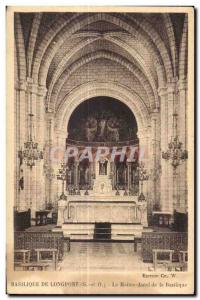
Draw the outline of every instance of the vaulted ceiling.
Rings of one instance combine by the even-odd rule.
[[[15,13],[16,63],[16,80],[23,80],[28,77],[33,79],[33,82],[47,88],[46,107],[57,111],[61,103],[72,90],[81,85],[92,81],[103,82],[113,82],[127,87],[139,96],[149,111],[159,107],[158,88],[164,86],[167,82],[171,82],[173,77],[182,77],[187,76],[186,58],[187,54],[187,17],[183,14],[148,14],[126,13],[120,14],[114,13]]]

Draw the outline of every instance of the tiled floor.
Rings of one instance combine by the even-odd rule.
[[[64,270],[75,271],[79,270],[108,271],[148,271],[148,267],[152,267],[152,263],[143,263],[141,256],[140,245],[137,252],[134,252],[134,245],[131,243],[122,243],[88,242],[71,242],[71,251],[67,253],[66,252],[62,262],[59,264],[60,270]]]

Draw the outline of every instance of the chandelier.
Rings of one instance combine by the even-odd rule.
[[[28,114],[29,120],[29,127],[28,142],[27,140],[24,144],[24,150],[20,150],[19,153],[19,155],[20,159],[24,160],[25,164],[32,169],[33,166],[35,166],[36,161],[41,161],[39,160],[43,159],[43,151],[39,150],[38,147],[38,143],[33,140],[33,124],[32,119],[34,116],[34,114],[32,112],[32,104],[30,99],[30,113]]]
[[[146,199],[143,193],[143,182],[148,180],[149,179],[149,175],[147,174],[147,170],[146,170],[143,162],[141,162],[137,168],[138,174],[138,178],[141,183],[141,192],[138,198],[138,201],[141,202],[145,201]]]
[[[187,150],[183,150],[182,148],[182,144],[179,140],[179,138],[177,134],[177,116],[178,116],[175,112],[173,115],[173,120],[175,124],[175,133],[174,137],[171,137],[171,141],[169,142],[167,151],[166,152],[162,152],[162,158],[166,160],[171,160],[171,165],[173,166],[174,170],[180,165],[182,161],[186,160],[188,158],[188,154]]]
[[[60,200],[66,200],[67,198],[67,197],[64,192],[64,186],[65,182],[67,179],[67,174],[68,168],[67,164],[62,161],[61,164],[61,168],[59,168],[57,176],[57,180],[61,180],[62,182],[62,192],[60,196]]]

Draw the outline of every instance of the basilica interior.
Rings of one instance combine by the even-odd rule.
[[[90,267],[94,266],[92,258],[103,269],[110,259],[111,269],[119,270],[119,255],[122,267],[145,270],[158,267],[153,260],[159,249],[165,249],[164,257],[169,254],[169,262],[166,268],[182,270],[186,269],[188,200],[187,193],[187,66],[188,23],[187,14],[177,13],[60,13],[40,13],[15,13],[14,31],[15,45],[15,73],[15,193],[14,206],[15,246],[16,256],[23,255],[23,263],[19,264],[16,257],[15,265],[26,270],[49,268],[48,264],[41,263],[33,264],[39,251],[48,252],[52,252],[54,261],[58,258],[57,269],[77,269],[81,265],[88,268],[83,258],[90,253]],[[32,242],[27,244],[28,238]]]

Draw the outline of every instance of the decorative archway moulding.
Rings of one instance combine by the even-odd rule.
[[[144,130],[150,125],[150,114],[147,108],[142,100],[135,92],[124,86],[111,82],[89,82],[78,87],[71,91],[63,100],[60,106],[55,115],[55,132],[66,132],[65,138],[67,135],[67,131],[69,120],[74,110],[83,102],[91,98],[100,96],[111,97],[116,99],[120,101],[126,105],[132,112],[135,116],[138,126],[139,131]]]

